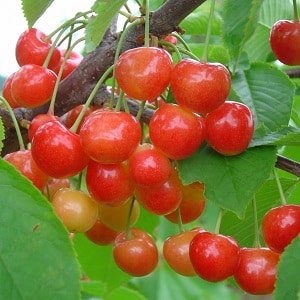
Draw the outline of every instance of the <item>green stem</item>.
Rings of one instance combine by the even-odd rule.
[[[94,87],[92,91],[84,105],[82,109],[74,123],[70,129],[70,131],[75,132],[73,133],[77,132],[79,126],[83,118],[85,113],[95,96],[97,92],[103,83],[104,83],[108,76],[112,71],[114,67],[114,65],[113,65],[108,68],[98,81]]]
[[[131,201],[131,202],[128,215],[127,217],[126,230],[126,238],[127,240],[131,238],[131,233],[130,228],[131,224],[130,222],[133,209],[135,200],[134,196]]]
[[[178,60],[179,62],[182,58],[181,54],[180,52],[178,48],[179,47],[177,47],[173,44],[172,43],[161,40],[160,42],[159,40],[159,44],[168,48],[174,52],[176,53]]]
[[[211,3],[209,18],[208,23],[207,32],[206,34],[204,46],[203,53],[201,58],[201,62],[207,62],[208,51],[209,43],[210,38],[211,34],[212,25],[214,13],[215,4],[215,0],[212,0]]]
[[[150,42],[149,35],[149,31],[150,15],[149,0],[146,0],[144,1],[145,5],[145,32],[144,45],[145,47],[149,47]]]
[[[214,233],[218,234],[220,230],[221,223],[223,216],[224,212],[223,209],[220,209],[216,224],[215,226]]]
[[[298,11],[297,6],[297,1],[295,0],[293,0],[293,4],[294,16],[294,21],[297,22],[299,21]]]
[[[136,119],[139,120],[140,120],[141,117],[144,110],[144,109],[146,102],[147,101],[141,101],[138,112],[136,116]]]
[[[76,190],[80,190],[81,188],[82,181],[83,177],[83,172],[80,172],[78,176],[78,181],[76,186]]]
[[[20,129],[20,128],[15,115],[11,107],[7,101],[4,97],[0,96],[0,100],[4,103],[12,119],[16,132],[18,140],[20,150],[24,150],[26,149],[24,143]]]
[[[182,233],[185,231],[183,226],[181,214],[179,206],[176,210],[177,220],[178,222],[179,232]]]
[[[257,212],[256,201],[255,196],[252,200],[253,217],[254,229],[254,247],[258,247],[257,248],[261,247],[259,237],[259,230],[258,221]]]
[[[275,168],[274,167],[273,172],[276,182],[280,196],[281,202],[284,206],[287,203],[286,200],[282,187],[280,180]]]
[[[182,43],[182,44],[187,51],[192,52],[189,46],[186,42],[182,37],[180,34],[174,32],[169,35],[174,36]]]

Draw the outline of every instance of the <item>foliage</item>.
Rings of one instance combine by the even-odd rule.
[[[277,19],[292,18],[292,6],[290,1],[272,0],[261,0],[245,1],[225,0],[218,3],[215,13],[208,56],[211,61],[218,61],[227,65],[232,75],[232,87],[230,99],[247,104],[253,112],[255,119],[255,134],[248,150],[236,157],[224,157],[205,145],[190,157],[178,163],[181,178],[184,184],[200,181],[205,183],[206,210],[199,220],[184,227],[200,225],[213,230],[219,210],[225,210],[220,229],[221,233],[234,236],[242,246],[251,246],[254,241],[252,199],[256,200],[259,225],[265,212],[280,202],[280,194],[274,175],[274,167],[278,153],[300,161],[299,146],[300,142],[299,81],[289,78],[284,71],[289,68],[278,63],[272,54],[268,39],[271,26]],[[162,259],[156,271],[145,278],[133,278],[119,270],[113,262],[111,246],[98,246],[92,243],[82,234],[76,235],[73,242],[45,199],[29,182],[4,161],[0,159],[0,234],[1,238],[0,255],[0,274],[1,288],[0,299],[104,299],[108,300],[179,299],[241,299],[241,295],[229,288],[227,282],[212,284],[203,281],[199,278],[185,278],[172,272]],[[296,299],[299,294],[299,237],[286,250],[282,256],[278,270],[278,280],[274,294],[274,300]],[[96,16],[90,20],[85,32],[87,53],[94,50],[113,18],[127,1],[96,0],[92,8]],[[206,2],[188,16],[180,25],[185,31],[183,37],[196,56],[201,57],[207,27],[210,1]],[[178,228],[164,219],[142,210],[137,226],[145,229],[154,235],[160,247],[167,236],[175,234]],[[29,27],[33,26],[53,1],[45,0],[22,0],[23,11]],[[288,202],[300,203],[298,177],[278,170],[282,190]],[[5,131],[0,123],[0,147]],[[150,4],[155,9],[163,1],[154,1]]]

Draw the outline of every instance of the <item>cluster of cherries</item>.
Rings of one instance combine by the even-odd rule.
[[[64,122],[52,113],[38,115],[31,121],[28,131],[30,147],[8,154],[3,158],[13,165],[37,187],[51,202],[56,214],[71,233],[83,233],[93,242],[100,245],[113,244],[113,256],[116,263],[123,271],[133,276],[144,276],[155,270],[159,260],[159,252],[154,238],[143,229],[133,227],[138,220],[141,206],[153,214],[166,217],[172,223],[187,224],[199,218],[205,207],[204,184],[199,182],[183,186],[177,168],[177,161],[190,157],[205,143],[220,154],[228,156],[237,155],[246,150],[252,138],[254,126],[251,110],[244,104],[227,100],[231,86],[231,75],[223,64],[203,62],[185,57],[174,65],[171,54],[165,49],[157,47],[141,47],[122,52],[115,65],[115,78],[119,87],[127,97],[134,99],[139,103],[147,102],[152,104],[167,90],[173,94],[174,102],[168,103],[162,100],[155,109],[147,127],[142,126],[137,116],[110,108],[87,108],[79,126],[73,127],[84,105],[77,106],[67,114]],[[252,294],[265,294],[273,291],[279,254],[299,231],[300,209],[296,206],[283,206],[282,211],[297,215],[289,230],[280,225],[286,214],[279,220],[278,213],[271,213],[264,219],[263,231],[268,248],[240,248],[234,238],[206,231],[202,228],[194,228],[170,237],[163,243],[163,255],[166,261],[175,272],[185,276],[198,276],[212,282],[221,281],[233,276],[242,289]],[[16,56],[21,68],[8,78],[2,94],[13,108],[21,106],[31,108],[45,104],[51,99],[57,76],[61,72],[62,60],[65,52],[52,45],[40,31],[32,28],[22,34],[16,46]],[[87,191],[71,188],[69,179],[83,173]],[[63,72],[65,77],[81,62],[81,57],[69,58],[70,66],[66,63]],[[285,235],[279,250],[273,243],[279,234]],[[276,233],[270,233],[278,224]],[[48,59],[47,68],[43,65]],[[285,233],[278,232],[285,229]]]

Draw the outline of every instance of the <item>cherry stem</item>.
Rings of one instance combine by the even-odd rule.
[[[82,38],[74,42],[72,46],[69,48],[65,54],[63,61],[57,76],[53,92],[52,96],[48,110],[48,114],[50,114],[54,115],[54,107],[57,93],[63,72],[65,66],[68,58],[69,58],[71,52],[76,45],[77,47],[77,44],[85,40]]]
[[[136,117],[137,120],[141,120],[140,119],[143,113],[146,102],[147,101],[141,101],[140,106],[139,104],[139,109],[137,114]]]
[[[294,16],[294,21],[297,22],[299,21],[298,11],[297,6],[297,1],[295,0],[293,0],[293,4]]]
[[[150,15],[149,0],[145,0],[144,2],[145,8],[145,28],[144,45],[145,47],[149,47],[150,40],[149,37],[149,30],[150,24],[149,26],[150,20]]]
[[[131,201],[131,202],[128,215],[127,217],[126,230],[126,238],[127,240],[131,238],[130,223],[131,218],[134,205],[135,199],[135,197],[133,197]]]
[[[174,52],[175,52],[178,58],[178,60],[179,62],[182,58],[181,54],[178,48],[179,47],[177,47],[173,44],[169,42],[165,41],[159,41],[159,43],[160,45],[168,47],[170,49]]]
[[[279,177],[275,168],[274,167],[273,171],[276,182],[280,196],[281,203],[284,205],[287,203],[286,200],[283,190]]]
[[[95,96],[97,92],[101,86],[105,81],[112,71],[114,67],[114,65],[112,65],[105,71],[94,87],[88,98],[79,114],[74,123],[70,129],[70,131],[76,133],[81,122],[83,118],[86,111],[90,105]]]
[[[221,223],[223,216],[224,212],[223,209],[220,209],[216,223],[214,231],[214,233],[218,234],[220,230]]]
[[[183,226],[181,214],[180,209],[180,208],[179,206],[176,210],[177,220],[178,222],[179,232],[182,233],[185,231]]]
[[[192,51],[189,46],[186,42],[182,37],[181,35],[175,32],[174,32],[169,35],[176,37],[182,44],[186,50],[192,53]]]
[[[259,238],[259,230],[258,221],[257,212],[256,199],[257,198],[253,197],[252,202],[253,217],[254,229],[254,247],[260,248],[261,246]]]
[[[83,172],[80,172],[78,176],[78,181],[76,185],[76,190],[81,190],[81,186],[83,178]]]
[[[208,23],[207,31],[205,39],[204,47],[202,56],[200,61],[203,62],[207,62],[208,50],[210,37],[211,35],[212,24],[214,15],[215,1],[216,0],[212,0],[211,3],[209,18]]]
[[[20,150],[24,150],[26,149],[24,143],[20,129],[20,127],[18,123],[15,115],[11,107],[7,101],[4,97],[0,96],[0,100],[4,103],[12,119],[16,132],[18,140]]]

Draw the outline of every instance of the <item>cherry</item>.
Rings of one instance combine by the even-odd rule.
[[[152,236],[145,231],[141,229],[137,228],[132,228],[128,238],[125,231],[121,232],[116,238],[114,242],[113,249],[113,257],[115,262],[121,270],[133,276],[138,277],[144,276],[150,274],[156,267],[158,263],[158,250],[155,241]]]
[[[129,174],[127,165],[126,163],[110,164],[102,164],[91,160],[87,166],[86,175],[86,185],[88,190],[91,195],[97,202],[104,203],[115,206],[125,203],[126,200],[133,195],[134,188],[134,184]]]
[[[241,289],[250,294],[259,295],[269,294],[273,292],[276,278],[277,265],[280,257],[279,253],[274,252],[268,248],[241,248],[239,255],[239,258],[236,270],[235,269],[234,277],[237,283]]]
[[[32,141],[34,135],[38,128],[42,125],[50,121],[60,121],[59,117],[49,113],[45,113],[47,114],[39,114],[34,117],[30,123],[28,130],[28,135],[29,141]]]
[[[175,99],[178,104],[192,110],[193,111],[200,114],[205,114],[215,109],[225,101],[229,94],[231,86],[231,79],[230,74],[226,67],[219,63],[204,63],[187,58],[179,61],[175,66],[171,74],[170,85]]]
[[[118,58],[115,68],[115,77],[121,89],[129,97],[139,100],[152,100],[158,97],[168,86],[172,68],[173,68],[173,63],[170,54],[165,50],[161,48],[151,47],[140,47],[125,51]]]
[[[299,51],[300,47],[300,36],[299,38],[300,30],[300,21],[283,20],[279,20],[275,22],[271,28],[269,39],[270,45],[273,52],[277,59],[284,64],[293,66],[300,64],[300,55]]]
[[[41,66],[43,65],[52,45],[52,41],[48,39],[44,33],[36,28],[29,28],[22,33],[19,37],[16,44],[15,54],[17,62],[21,66],[28,64],[35,64]],[[61,53],[59,48],[55,47],[49,63],[48,67],[51,68],[58,64],[61,57]]]
[[[271,209],[265,214],[262,220],[262,232],[264,240],[267,246],[272,250],[280,253],[284,251],[285,247],[289,245],[295,237],[297,237],[300,232],[300,206],[295,204],[286,204]]]
[[[70,185],[70,180],[67,178],[57,179],[59,178],[50,178],[46,186],[43,190],[43,194],[46,196],[49,201],[52,201],[52,199],[54,195],[59,189],[64,188],[70,188],[71,184]]]
[[[184,276],[195,276],[196,274],[190,259],[189,252],[190,243],[195,236],[200,232],[204,232],[205,230],[201,228],[195,228],[188,231],[182,232],[176,235],[171,236],[167,238],[164,242],[163,247],[163,255],[165,259],[168,264],[175,272]]]
[[[31,144],[32,157],[40,168],[51,177],[58,178],[69,178],[76,175],[85,169],[90,159],[86,155],[81,145],[79,136],[68,129],[59,121],[51,121],[44,124],[38,128],[33,137]]]
[[[67,113],[65,119],[65,123],[66,127],[71,128],[72,126],[75,122],[80,113],[84,106],[84,104],[81,104],[76,106]],[[89,106],[86,110],[82,119],[79,125],[78,130],[79,131],[81,126],[85,120],[87,116],[89,116],[92,112],[96,110],[96,108],[92,106]]]
[[[245,104],[232,101],[227,101],[216,109],[206,115],[205,119],[206,129],[206,141],[214,150],[224,155],[230,156],[239,154],[246,150],[252,138],[254,130],[254,122],[251,110]]]
[[[43,67],[38,65],[31,64],[27,64],[22,66],[18,71],[16,71],[11,84],[11,88],[12,96],[19,105],[26,108],[34,108],[42,105],[46,103],[51,99],[57,77],[55,73],[49,69]]]
[[[79,190],[73,190],[69,188],[62,188],[57,191],[54,195],[52,200],[52,204],[55,212],[58,217],[70,232],[78,233],[79,232],[84,232],[90,229],[95,223],[97,219],[98,215],[98,206],[96,202],[89,196],[85,193]]]
[[[200,232],[192,240],[190,244],[190,249],[189,251],[191,262],[197,274],[203,279],[212,282],[217,282],[225,280],[234,274],[237,265],[240,248],[237,242],[233,237],[207,232]]]
[[[199,218],[203,211],[205,207],[206,201],[204,197],[204,184],[199,182],[195,182],[190,184],[182,186],[182,199],[179,208],[178,206],[181,218],[181,222],[184,224],[189,223]],[[173,212],[164,216],[169,220],[174,223],[179,223],[177,212],[173,210]]]
[[[159,151],[152,145],[148,143],[143,143],[145,144],[140,145],[129,159],[128,161],[129,171],[131,177],[136,185],[145,186],[150,186],[162,184],[166,182],[169,178],[172,172],[172,167],[171,163],[167,157]]]
[[[141,139],[141,127],[139,122],[135,117],[128,113],[119,111],[107,110],[97,110],[89,115],[81,126],[79,133],[82,145],[85,151],[90,158],[101,163],[119,163],[128,159],[133,153],[137,147]]]
[[[105,246],[113,243],[115,239],[118,234],[118,232],[108,227],[98,218],[93,226],[88,230],[84,232],[85,235],[89,240],[98,245]]]
[[[130,220],[128,221],[128,217],[130,212],[130,208],[132,203],[132,198],[129,198],[126,202],[122,204],[117,206],[113,206],[101,203],[98,204],[99,212],[99,217],[104,224],[110,228],[114,230],[119,232],[125,230],[128,222],[130,226],[133,226],[138,221],[140,214],[140,206],[138,201],[134,201],[131,212],[130,216]]]
[[[6,100],[12,109],[20,107],[20,105],[14,98],[12,94],[12,89],[11,87],[12,83],[15,73],[15,72],[11,74],[6,78],[6,79],[3,84],[2,90],[2,94],[3,96]]]
[[[3,159],[13,165],[19,172],[33,183],[39,190],[43,190],[45,187],[47,183],[48,179],[48,175],[43,172],[35,162],[32,157],[32,153],[31,150],[20,150],[18,151],[13,152],[6,154],[3,158]]]
[[[149,187],[141,186],[137,186],[134,193],[136,198],[143,207],[150,212],[157,215],[164,215],[169,214],[177,209],[182,199],[182,185],[177,171],[174,168],[169,179],[163,184]]]
[[[205,126],[203,118],[184,108],[176,104],[168,103],[159,107],[154,113],[149,122],[149,134],[152,144],[168,157],[174,160],[180,160],[188,157],[194,153],[201,145],[205,137]]]

